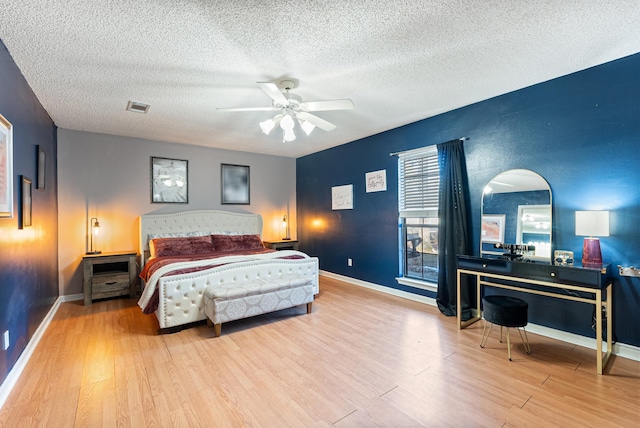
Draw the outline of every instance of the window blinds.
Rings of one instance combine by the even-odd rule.
[[[399,187],[399,209],[400,217],[437,217],[438,213],[439,183],[439,170],[437,150],[436,145],[398,153]]]

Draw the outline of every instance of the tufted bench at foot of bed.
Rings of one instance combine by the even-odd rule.
[[[207,287],[204,293],[204,309],[209,325],[213,324],[215,337],[220,337],[222,323],[276,311],[305,304],[307,305],[307,313],[311,313],[314,296],[314,286],[311,280],[307,278],[281,276],[283,277],[265,279],[257,278],[243,282],[230,282]]]

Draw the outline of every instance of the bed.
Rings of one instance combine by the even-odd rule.
[[[141,263],[141,276],[143,280],[143,290],[137,305],[146,313],[155,313],[161,329],[181,326],[206,319],[203,294],[208,287],[214,287],[231,277],[286,278],[304,278],[312,281],[315,295],[319,292],[318,271],[318,259],[299,251],[291,250],[276,251],[263,248],[261,238],[263,221],[261,215],[214,210],[196,210],[169,214],[151,214],[141,216],[139,220]],[[195,252],[194,257],[186,253]]]

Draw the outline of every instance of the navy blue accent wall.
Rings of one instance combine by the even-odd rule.
[[[9,330],[10,346],[7,351],[0,350],[0,383],[4,380],[58,296],[57,168],[56,163],[57,153],[56,128],[25,80],[4,45],[0,44],[0,112],[13,126],[13,166],[14,218],[0,218],[0,335]],[[19,223],[20,178],[21,174],[33,180],[32,201],[32,226],[20,230]],[[46,186],[44,190],[36,190],[37,168],[37,145],[42,147],[46,154]]]
[[[616,265],[638,266],[640,261],[640,53],[628,57],[481,102],[331,149],[297,159],[298,236],[302,250],[320,258],[320,269],[398,289],[434,296],[427,292],[398,285],[394,279],[398,275],[397,160],[388,153],[431,145],[461,137],[470,137],[464,144],[469,178],[475,254],[479,253],[481,191],[491,178],[503,171],[516,168],[532,169],[546,179],[553,192],[553,248],[574,251],[577,259],[581,257],[582,237],[575,237],[575,210],[607,209],[611,211],[611,236],[601,239],[604,262],[612,263],[614,274],[614,316],[616,340],[640,347],[640,332],[636,315],[640,308],[640,279],[618,276]],[[591,327],[592,305],[528,295],[531,322],[594,338]],[[354,210],[331,211],[331,186],[354,185]],[[379,193],[365,193],[364,173],[386,168],[388,191]],[[353,258],[353,267],[347,267],[347,258]]]

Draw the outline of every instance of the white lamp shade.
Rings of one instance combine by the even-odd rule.
[[[575,211],[575,218],[576,230],[575,232],[576,236],[609,236],[609,211]]]
[[[295,124],[292,117],[288,114],[284,116],[280,122],[280,127],[284,130],[291,130],[294,128]]]
[[[275,126],[275,124],[274,120],[270,119],[264,121],[259,123],[260,127],[264,133],[268,135]]]
[[[307,136],[311,134],[315,127],[316,126],[307,121],[301,121],[300,124],[302,129],[303,129]]]
[[[283,134],[283,140],[286,142],[290,142],[295,140],[296,138],[295,134],[293,130],[294,129],[284,129]]]

